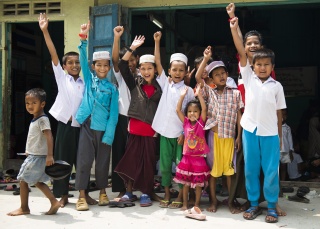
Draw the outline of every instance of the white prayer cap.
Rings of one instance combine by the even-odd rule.
[[[155,63],[155,57],[154,55],[146,54],[148,55],[143,55],[139,58],[139,62],[140,64],[143,63]]]
[[[226,72],[227,70],[227,69],[225,65],[222,61],[215,61],[211,62],[209,65],[205,66],[207,67],[205,68],[209,75],[210,75],[211,71],[212,71],[217,68],[221,67],[225,68]]]
[[[181,61],[185,63],[187,66],[188,59],[184,54],[180,53],[175,53],[171,55],[170,62],[171,63],[174,61]]]
[[[98,52],[94,52],[93,55],[93,61],[100,60],[110,60],[110,55],[108,51],[96,51]]]

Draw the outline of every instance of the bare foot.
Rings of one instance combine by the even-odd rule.
[[[235,207],[234,204],[228,204],[230,212],[232,213],[230,214],[237,214],[241,213],[241,210]]]
[[[56,213],[61,206],[60,201],[56,201],[55,203],[51,205],[51,207],[48,212],[44,213],[47,215],[51,215],[56,214]]]
[[[153,192],[151,195],[151,198],[152,200],[160,202],[162,199],[162,198],[157,195],[157,194]]]
[[[209,208],[205,209],[209,212],[214,212],[214,214],[217,210],[218,202],[216,199],[214,202],[213,200]]]
[[[63,195],[59,202],[60,202],[60,204],[61,208],[65,207],[69,202],[68,201],[68,195]]]
[[[121,192],[120,192],[117,197],[118,198],[120,198],[124,196],[125,192],[125,191]]]
[[[279,217],[280,216],[285,216],[288,214],[286,212],[281,209],[278,203],[276,205],[276,211]]]
[[[30,214],[30,210],[29,208],[25,209],[20,208],[18,209],[17,209],[11,212],[7,213],[8,216],[14,216],[25,215]]]
[[[188,209],[187,206],[183,206],[179,209],[182,211],[184,211]]]
[[[87,204],[91,205],[95,205],[98,204],[98,200],[97,202],[96,200],[89,196],[89,194],[86,194],[85,198],[87,203]]]

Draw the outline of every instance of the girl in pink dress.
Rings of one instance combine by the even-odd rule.
[[[200,87],[197,88],[195,95],[200,99],[191,101],[186,105],[185,114],[181,111],[184,98],[188,90],[187,86],[181,93],[180,99],[177,105],[177,113],[179,118],[183,123],[185,137],[183,149],[183,157],[176,169],[176,175],[173,181],[184,185],[183,190],[183,205],[181,210],[186,210],[188,206],[188,199],[189,187],[194,188],[196,192],[195,206],[199,208],[202,188],[207,185],[210,173],[210,169],[206,163],[205,156],[210,151],[205,139],[205,131],[203,127],[206,120],[206,104],[200,92],[199,94]]]

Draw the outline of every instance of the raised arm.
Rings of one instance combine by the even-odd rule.
[[[239,18],[235,17],[234,18],[230,20],[230,24],[231,32],[235,46],[239,55],[240,59],[240,63],[241,67],[245,67],[247,64],[247,58],[243,44],[242,40],[239,36],[237,31],[238,23],[238,19]]]
[[[124,29],[123,26],[116,26],[113,31],[114,33],[114,39],[112,51],[112,61],[115,72],[119,72],[119,66],[118,68],[119,58],[119,53],[120,49],[119,48],[120,42],[120,38],[123,33]]]
[[[39,26],[42,31],[48,49],[51,56],[52,62],[53,62],[55,66],[57,66],[59,62],[59,59],[54,45],[48,30],[49,19],[47,17],[45,13],[40,13],[39,18],[38,16]]]
[[[211,48],[211,46],[208,46],[204,51],[203,53],[204,57],[196,73],[196,76],[195,76],[197,83],[201,85],[201,89],[204,85],[204,80],[202,79],[202,75],[205,68],[206,67],[209,60],[212,55]]]
[[[195,96],[199,96],[198,97],[201,107],[201,117],[204,123],[206,121],[207,117],[207,112],[206,103],[203,97],[201,91],[200,93],[201,88],[200,90],[201,87],[198,85],[196,89]]]
[[[234,3],[230,3],[226,8],[226,10],[229,16],[229,20],[230,20],[235,17],[235,5]],[[242,41],[243,41],[243,37],[239,26],[238,24],[237,30],[238,34]]]
[[[177,104],[176,111],[179,118],[181,122],[184,122],[184,118],[185,118],[184,114],[182,110],[182,104],[185,97],[187,93],[188,89],[187,85],[181,92],[181,94],[179,100]]]
[[[160,47],[160,42],[162,35],[163,34],[159,31],[158,30],[155,34],[154,32],[155,49],[154,50],[155,62],[157,69],[158,75],[162,74],[163,68],[161,64]]]
[[[82,24],[80,27],[80,33],[79,35],[81,39],[81,43],[78,47],[79,51],[79,58],[82,71],[85,83],[86,88],[90,88],[92,83],[91,72],[89,68],[88,62],[87,51],[87,35],[90,29],[90,22],[89,20],[87,24]]]
[[[130,47],[131,50],[134,51],[144,43],[145,37],[140,35],[138,36],[136,36]],[[131,51],[127,51],[123,57],[122,56],[122,60],[128,61],[132,53]]]

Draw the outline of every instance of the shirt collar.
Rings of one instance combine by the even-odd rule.
[[[170,82],[170,86],[173,87],[179,88],[183,86],[184,86],[184,80],[181,81],[177,83],[175,83],[172,81]]]
[[[69,81],[70,81],[79,82],[77,81],[82,82],[83,82],[83,81],[80,76],[79,76],[77,80],[75,81],[74,80],[73,76],[72,76],[68,74],[67,75],[69,79]]]
[[[276,83],[276,79],[275,81],[270,75],[269,78],[263,83],[272,82]],[[261,84],[262,82],[256,74],[254,74],[254,78],[261,81]]]
[[[107,77],[103,79],[99,79],[96,75],[94,79],[96,81],[94,82],[100,83],[104,85],[108,83],[109,82],[107,78]]]

